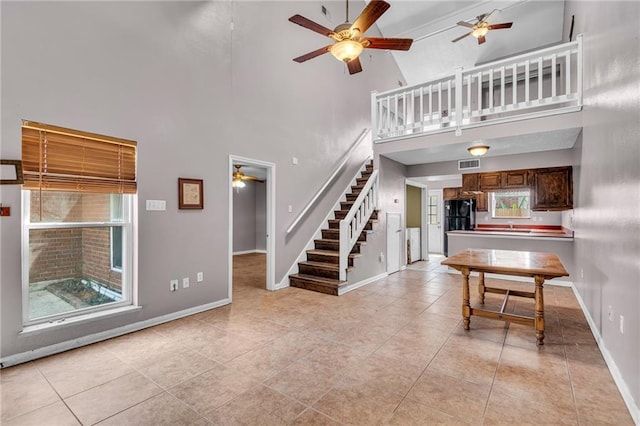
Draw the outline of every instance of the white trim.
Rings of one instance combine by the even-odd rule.
[[[62,352],[130,333],[188,316],[226,305],[231,303],[231,298],[222,299],[222,300],[195,307],[126,325],[109,330],[89,335],[43,347],[33,350],[12,355],[0,359],[0,367],[4,368]]]
[[[242,163],[267,169],[266,188],[266,252],[267,256],[266,275],[266,289],[272,291],[277,289],[275,278],[275,260],[276,252],[275,248],[276,222],[276,164],[273,163],[230,154],[229,159],[228,186],[228,209],[229,213],[228,226],[228,296],[230,301],[232,299],[233,279],[233,196],[232,178],[234,169],[234,162]]]
[[[236,255],[240,255],[247,254],[260,253],[265,254],[268,252],[265,250],[261,250],[256,249],[252,250],[236,251],[231,254]]]
[[[368,278],[353,284],[350,284],[341,288],[339,288],[338,292],[338,296],[339,296],[373,282],[384,278],[389,275],[385,272],[369,278]]]
[[[608,368],[620,392],[632,418],[636,425],[640,425],[640,406],[637,405],[629,388],[616,364],[614,359],[606,347],[601,335],[588,309],[576,287],[572,283],[571,287],[578,302],[586,318],[592,333],[601,352]]]

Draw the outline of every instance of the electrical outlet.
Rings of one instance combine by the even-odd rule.
[[[609,321],[613,321],[613,310],[611,305],[609,305],[608,308],[608,317]]]
[[[293,209],[292,210],[292,205],[288,205],[288,212],[291,213],[292,213]]]
[[[379,256],[379,261],[380,263],[384,262],[385,257],[383,252],[381,252]]]
[[[624,316],[622,315],[619,316],[620,320],[619,325],[621,335],[622,334],[624,334]]]
[[[184,277],[182,281],[183,287],[184,288],[188,288],[189,286],[189,279],[190,278],[186,277],[185,278]]]
[[[176,279],[170,281],[170,291],[174,292],[175,291],[178,289],[178,280]]]
[[[197,275],[197,282],[202,282],[203,280],[203,272],[198,272]]]
[[[580,275],[581,279],[584,278],[584,272],[582,267],[580,270]]]

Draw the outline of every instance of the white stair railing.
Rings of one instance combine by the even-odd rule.
[[[346,282],[346,277],[349,255],[353,247],[358,240],[372,214],[377,207],[378,187],[378,170],[376,169],[372,173],[347,214],[340,222],[340,238],[339,248],[340,252],[339,261],[339,279]]]
[[[372,118],[374,143],[411,136],[455,130],[458,134],[462,129],[497,123],[579,110],[582,106],[582,36],[578,36],[576,41],[542,49],[467,69],[457,68],[454,73],[439,79],[381,93],[372,92]]]

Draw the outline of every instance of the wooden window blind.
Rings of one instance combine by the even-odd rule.
[[[133,141],[95,134],[39,123],[24,121],[22,128],[22,161],[24,176],[24,189],[54,190],[76,192],[123,193],[135,193],[137,189],[136,176],[136,155],[137,143]]]

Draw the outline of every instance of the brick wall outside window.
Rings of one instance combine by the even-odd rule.
[[[29,283],[71,278],[87,278],[116,289],[121,290],[121,273],[111,269],[110,227],[100,228],[53,229],[30,229],[30,260]],[[110,201],[110,194],[90,194],[31,191],[31,219],[32,223],[45,222],[106,222],[111,220]],[[40,213],[40,198],[42,194],[42,217]]]

